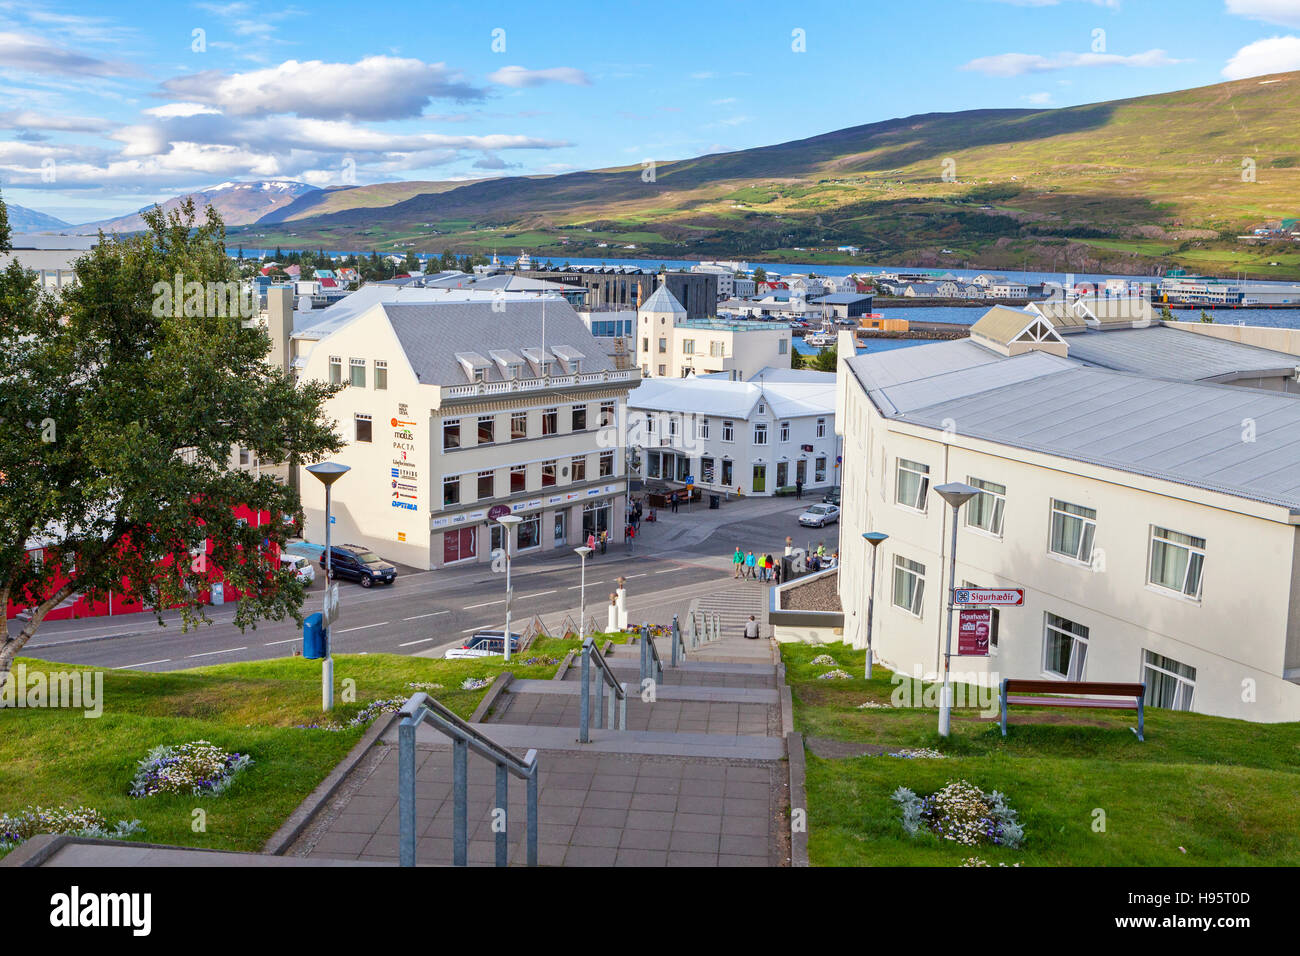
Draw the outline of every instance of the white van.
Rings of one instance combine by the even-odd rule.
[[[309,585],[315,581],[315,570],[310,560],[304,556],[288,553],[281,553],[280,558],[281,566],[289,566],[295,571],[299,581],[305,585]]]

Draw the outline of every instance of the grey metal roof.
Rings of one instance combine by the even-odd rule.
[[[681,304],[668,290],[666,284],[661,283],[640,307],[640,311],[686,314],[686,310]]]
[[[819,304],[854,304],[863,301],[870,301],[874,298],[871,294],[853,293],[833,293],[815,297],[809,300]]]
[[[383,309],[421,384],[458,385],[467,383],[463,368],[456,358],[456,353],[510,351],[526,354],[543,346],[543,313],[546,349],[566,345],[584,354],[583,374],[613,370],[613,363],[566,300],[559,298],[530,298],[526,301],[510,301],[503,311],[492,301],[459,301],[413,304],[384,304]],[[486,381],[502,381],[499,368],[494,365],[487,369]]]
[[[1300,356],[1242,344],[1163,326],[1145,328],[1089,331],[1070,337],[1068,356],[1088,364],[1155,377],[1187,381],[1208,380],[1244,373],[1293,372],[1300,364]]]

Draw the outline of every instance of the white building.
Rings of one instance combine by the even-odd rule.
[[[954,657],[952,668],[971,681],[995,685],[1003,677],[1147,682],[1148,704],[1260,721],[1300,720],[1300,399],[1280,392],[1296,390],[1300,356],[1157,323],[1054,322],[1040,311],[995,308],[964,339],[860,356],[842,346],[836,420],[844,437],[842,564],[839,582],[847,640],[863,647],[872,555],[861,533],[874,530],[890,535],[878,551],[874,644],[878,660],[900,672],[933,676],[941,669],[951,512],[932,489],[959,480],[982,490],[959,515],[956,583],[1026,590],[1025,605],[998,611],[989,657]]]
[[[1025,283],[1014,280],[1005,279],[991,283],[987,294],[988,298],[1023,299],[1028,297],[1028,288]]]
[[[734,381],[718,376],[647,379],[629,394],[627,432],[629,447],[636,449],[645,481],[681,485],[691,476],[696,486],[708,491],[770,496],[781,488],[793,489],[797,481],[809,488],[836,484],[837,437],[834,428],[835,376],[829,373],[775,368],[764,369],[748,381]]]
[[[347,385],[325,404],[347,444],[333,459],[352,468],[333,488],[333,541],[363,544],[390,559],[424,569],[484,561],[503,543],[496,513],[517,513],[523,520],[514,530],[514,554],[577,545],[589,532],[620,527],[627,480],[616,428],[627,392],[641,377],[637,369],[617,370],[565,299],[459,290],[362,290],[294,334],[291,348],[299,377]],[[323,492],[311,475],[299,472],[306,515],[305,537],[316,544],[324,540]]]
[[[716,319],[689,320],[685,309],[662,283],[638,309],[637,363],[647,377],[679,377],[695,372],[701,374],[724,372],[739,381],[768,366],[789,368],[792,343],[791,330],[787,324],[746,321],[723,321]]]

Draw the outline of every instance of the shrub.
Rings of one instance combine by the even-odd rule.
[[[949,781],[944,788],[923,798],[901,786],[890,798],[901,806],[903,828],[912,836],[924,829],[944,839],[968,846],[992,845],[1018,848],[1023,841],[1024,832],[1017,820],[1017,813],[1007,805],[1004,795],[997,791],[986,793],[965,780]]]
[[[135,797],[145,797],[161,793],[220,794],[230,786],[236,774],[253,763],[247,754],[230,753],[203,739],[179,745],[161,745],[152,749],[139,764],[129,793]]]
[[[111,828],[107,827],[104,817],[99,811],[83,806],[72,808],[61,806],[53,807],[29,806],[17,813],[0,815],[0,854],[7,853],[37,834],[59,834],[106,839],[119,839],[143,831],[139,820],[119,821]]]

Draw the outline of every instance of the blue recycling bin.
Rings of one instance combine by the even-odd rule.
[[[325,627],[322,613],[317,612],[305,617],[303,628],[303,657],[307,659],[323,659],[325,655]]]

